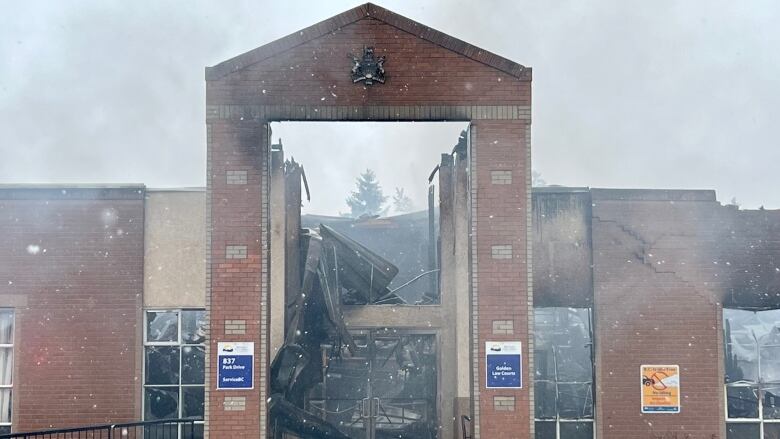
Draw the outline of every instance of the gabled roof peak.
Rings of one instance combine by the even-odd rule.
[[[515,77],[527,80],[531,80],[531,69],[488,51],[469,44],[461,40],[429,27],[372,3],[365,3],[318,23],[237,56],[214,66],[206,68],[206,80],[215,80],[268,58],[325,35],[354,22],[369,17],[383,22],[411,34],[417,35],[423,39]]]

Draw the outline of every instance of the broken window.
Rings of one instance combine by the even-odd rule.
[[[535,434],[536,439],[593,439],[593,361],[591,321],[591,311],[587,308],[574,308],[552,307],[550,308],[535,308],[534,313],[535,324],[534,329]]]
[[[755,439],[780,436],[780,309],[758,311],[723,308],[724,330],[725,391],[727,415],[727,439]]]
[[[0,309],[0,434],[11,434],[12,409],[13,363],[14,355],[14,311],[11,309]]]
[[[324,378],[321,386],[317,386],[309,395],[307,402],[310,411],[318,414],[350,437],[363,437],[368,429],[372,429],[389,437],[433,437],[436,433],[436,345],[434,336],[405,334],[392,330],[355,333],[356,350],[354,355],[349,354],[348,349],[342,347],[342,352],[336,352],[329,346],[323,347],[324,369]]]
[[[203,418],[204,412],[205,356],[205,326],[207,321],[203,310],[162,310],[164,311],[146,311],[144,359],[144,384],[143,411],[145,420],[149,420],[192,417]],[[186,432],[167,431],[171,428],[184,429],[180,426],[173,426],[164,431],[149,431],[150,434],[164,434],[168,437],[190,437],[189,425]],[[203,423],[195,423],[194,437],[203,438]]]

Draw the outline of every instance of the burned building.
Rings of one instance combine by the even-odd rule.
[[[777,336],[780,325],[779,211],[743,210],[718,204],[712,191],[627,190],[550,187],[533,191],[533,337],[523,344],[523,355],[532,357],[533,369],[524,371],[522,391],[534,391],[534,414],[525,430],[510,429],[506,437],[624,438],[672,435],[683,428],[690,437],[772,437],[776,424]],[[206,369],[217,357],[206,353],[205,279],[201,253],[205,247],[205,192],[201,190],[153,191],[143,187],[7,186],[0,189],[4,243],[0,320],[4,345],[3,429],[19,431],[146,419],[198,416],[197,438],[209,431],[219,409],[248,415],[246,408],[232,401],[259,390],[220,391],[231,405],[212,406],[205,397]],[[434,183],[443,194],[434,211],[437,240],[428,239],[429,211],[391,217],[352,219],[292,214],[299,235],[284,245],[296,245],[300,284],[280,288],[285,321],[274,315],[274,327],[286,328],[274,342],[274,361],[267,366],[269,430],[295,437],[362,437],[369,428],[378,437],[462,437],[461,425],[473,434],[472,399],[458,400],[459,385],[469,389],[470,375],[458,367],[460,351],[452,340],[469,336],[468,314],[446,313],[459,305],[449,302],[458,285],[458,243],[446,239],[446,230],[459,227],[446,193],[457,193],[457,158],[445,157]],[[680,414],[642,414],[639,367],[650,363],[680,366]],[[485,397],[512,416],[512,400],[498,389]],[[513,335],[515,323],[511,317],[490,323],[495,335]],[[230,338],[243,335],[249,323],[236,319],[224,324]],[[434,241],[436,258],[431,269],[428,246]],[[115,400],[117,388],[134,397]],[[257,436],[244,430],[229,437]]]
[[[198,190],[150,190],[143,186],[2,186],[0,196],[0,433],[146,419],[195,418],[192,423],[168,432],[177,437],[242,438],[528,438],[778,438],[778,333],[780,326],[780,211],[747,211],[720,204],[711,190],[530,188],[531,69],[369,3],[206,69],[207,188]],[[400,216],[347,219],[301,214],[300,205],[321,182],[307,181],[303,167],[270,142],[272,121],[459,121],[468,127],[462,136],[442,146],[442,156],[430,178],[432,197],[427,211]]]

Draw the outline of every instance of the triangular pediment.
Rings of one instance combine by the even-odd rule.
[[[290,50],[336,31],[341,28],[367,18],[375,19],[434,44],[517,78],[527,80],[531,80],[531,69],[481,48],[475,46],[386,9],[371,3],[366,3],[306,28],[213,66],[206,68],[206,80],[215,80]]]

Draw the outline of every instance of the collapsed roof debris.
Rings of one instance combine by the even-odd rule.
[[[391,330],[375,331],[352,336],[343,319],[342,304],[404,304],[404,300],[388,287],[399,271],[396,266],[358,242],[321,223],[318,228],[304,229],[298,234],[302,271],[299,291],[286,306],[289,317],[285,341],[271,364],[271,395],[269,407],[274,432],[281,438],[281,432],[293,433],[303,438],[348,438],[361,435],[370,422],[380,438],[433,438],[436,434],[435,414],[429,408],[436,394],[435,337],[400,335]]]

